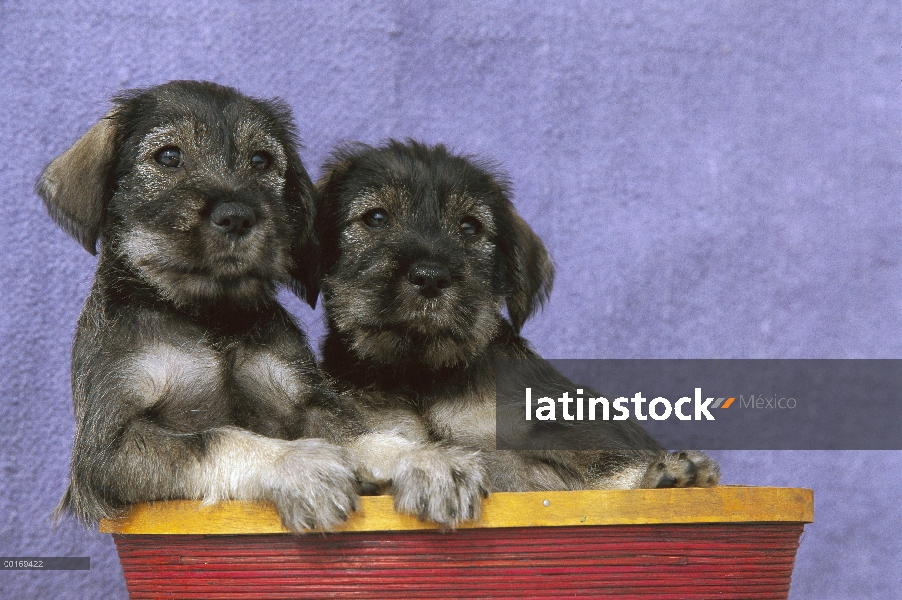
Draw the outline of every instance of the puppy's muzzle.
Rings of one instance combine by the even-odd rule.
[[[451,278],[449,270],[445,267],[439,264],[432,262],[421,261],[413,264],[408,272],[408,280],[417,290],[422,295],[428,298],[435,297],[443,293],[443,291],[451,285]]]
[[[219,202],[211,213],[210,217],[213,227],[227,237],[234,241],[245,235],[255,226],[257,221],[254,210],[249,206],[240,202]]]

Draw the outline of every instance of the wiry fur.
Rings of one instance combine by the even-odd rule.
[[[488,163],[417,143],[391,141],[381,147],[351,146],[335,152],[319,185],[320,197],[317,225],[322,251],[323,294],[329,329],[323,344],[323,369],[346,389],[358,394],[374,431],[390,431],[397,448],[426,443],[479,452],[479,462],[494,490],[507,491],[627,488],[717,484],[717,465],[699,453],[668,454],[633,421],[603,422],[597,428],[608,442],[606,451],[495,451],[495,360],[508,358],[529,359],[545,372],[551,384],[572,392],[577,386],[549,367],[517,332],[549,294],[554,273],[544,245],[512,207],[508,182]],[[518,433],[525,440],[547,435],[536,425]],[[384,456],[389,439],[373,441]],[[422,272],[437,283],[420,285]],[[373,221],[374,213],[386,217],[382,225]]]
[[[116,515],[134,502],[180,498],[273,500],[285,526],[292,530],[334,527],[356,508],[358,495],[353,462],[340,446],[362,431],[355,409],[330,392],[322,380],[304,335],[273,296],[277,283],[290,283],[310,299],[316,299],[313,186],[296,152],[295,130],[288,109],[279,102],[253,99],[212,83],[179,81],[127,93],[115,98],[113,109],[68,150],[46,167],[37,187],[52,217],[90,252],[100,254],[95,281],[78,323],[72,355],[72,378],[76,425],[70,484],[57,512],[70,511],[88,525]],[[237,205],[256,221],[238,233],[228,233],[216,211]],[[173,168],[156,159],[164,148],[179,148],[182,162]],[[270,158],[255,169],[254,155]]]

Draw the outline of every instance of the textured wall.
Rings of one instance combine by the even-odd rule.
[[[521,212],[547,242],[559,271],[551,302],[524,332],[547,357],[902,357],[900,162],[900,4],[893,2],[558,2],[115,3],[62,0],[51,4],[0,2],[0,197],[7,222],[2,244],[0,410],[0,555],[91,555],[92,571],[65,573],[0,572],[2,597],[119,598],[126,594],[111,540],[67,523],[54,531],[46,519],[64,490],[73,426],[67,362],[74,324],[90,285],[96,261],[53,225],[31,188],[43,165],[65,149],[105,111],[107,98],[117,90],[180,78],[211,79],[259,96],[283,96],[294,109],[306,147],[301,154],[315,176],[327,150],[340,140],[378,141],[388,136],[413,137],[493,157],[509,170]],[[902,453],[898,452],[721,452],[727,483],[811,486],[816,492],[816,523],[805,530],[791,598],[897,598],[900,585],[899,496]],[[292,298],[284,298],[317,338],[320,317]]]

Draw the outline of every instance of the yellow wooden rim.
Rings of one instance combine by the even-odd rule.
[[[496,493],[484,502],[482,521],[463,524],[460,529],[513,527],[762,522],[813,522],[813,491],[809,489],[731,486],[708,488],[554,492]],[[259,534],[286,533],[273,506],[268,503],[225,502],[206,506],[197,501],[179,500],[136,505],[121,519],[102,521],[100,532],[122,534]],[[361,498],[361,508],[339,531],[353,532],[437,529],[436,525],[394,512],[390,495]]]

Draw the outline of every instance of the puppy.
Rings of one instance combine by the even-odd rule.
[[[562,490],[715,485],[719,478],[717,465],[702,453],[667,453],[633,421],[606,421],[599,424],[609,451],[568,451],[564,450],[496,451],[496,359],[530,359],[550,385],[572,392],[577,387],[544,362],[517,332],[550,293],[554,272],[542,242],[514,210],[507,182],[490,165],[450,153],[442,146],[430,147],[417,143],[391,141],[379,148],[358,145],[335,152],[318,186],[321,193],[317,221],[322,253],[323,293],[329,330],[323,344],[323,369],[345,388],[360,394],[371,428],[392,433],[380,444],[378,453],[386,453],[385,447],[436,442],[481,451],[480,461],[495,491]],[[550,433],[535,427],[521,432],[521,441]]]
[[[93,254],[100,253],[95,281],[78,323],[72,355],[72,379],[76,426],[70,485],[56,513],[70,511],[88,525],[117,515],[130,503],[164,499],[271,500],[288,530],[334,527],[358,506],[358,486],[348,453],[337,445],[361,431],[355,412],[325,387],[303,333],[274,299],[275,284],[288,281],[292,269],[298,291],[315,301],[312,184],[295,150],[295,130],[288,108],[280,102],[249,98],[228,87],[205,82],[175,81],[153,88],[128,92],[114,99],[114,108],[44,171],[36,187],[54,220]]]

